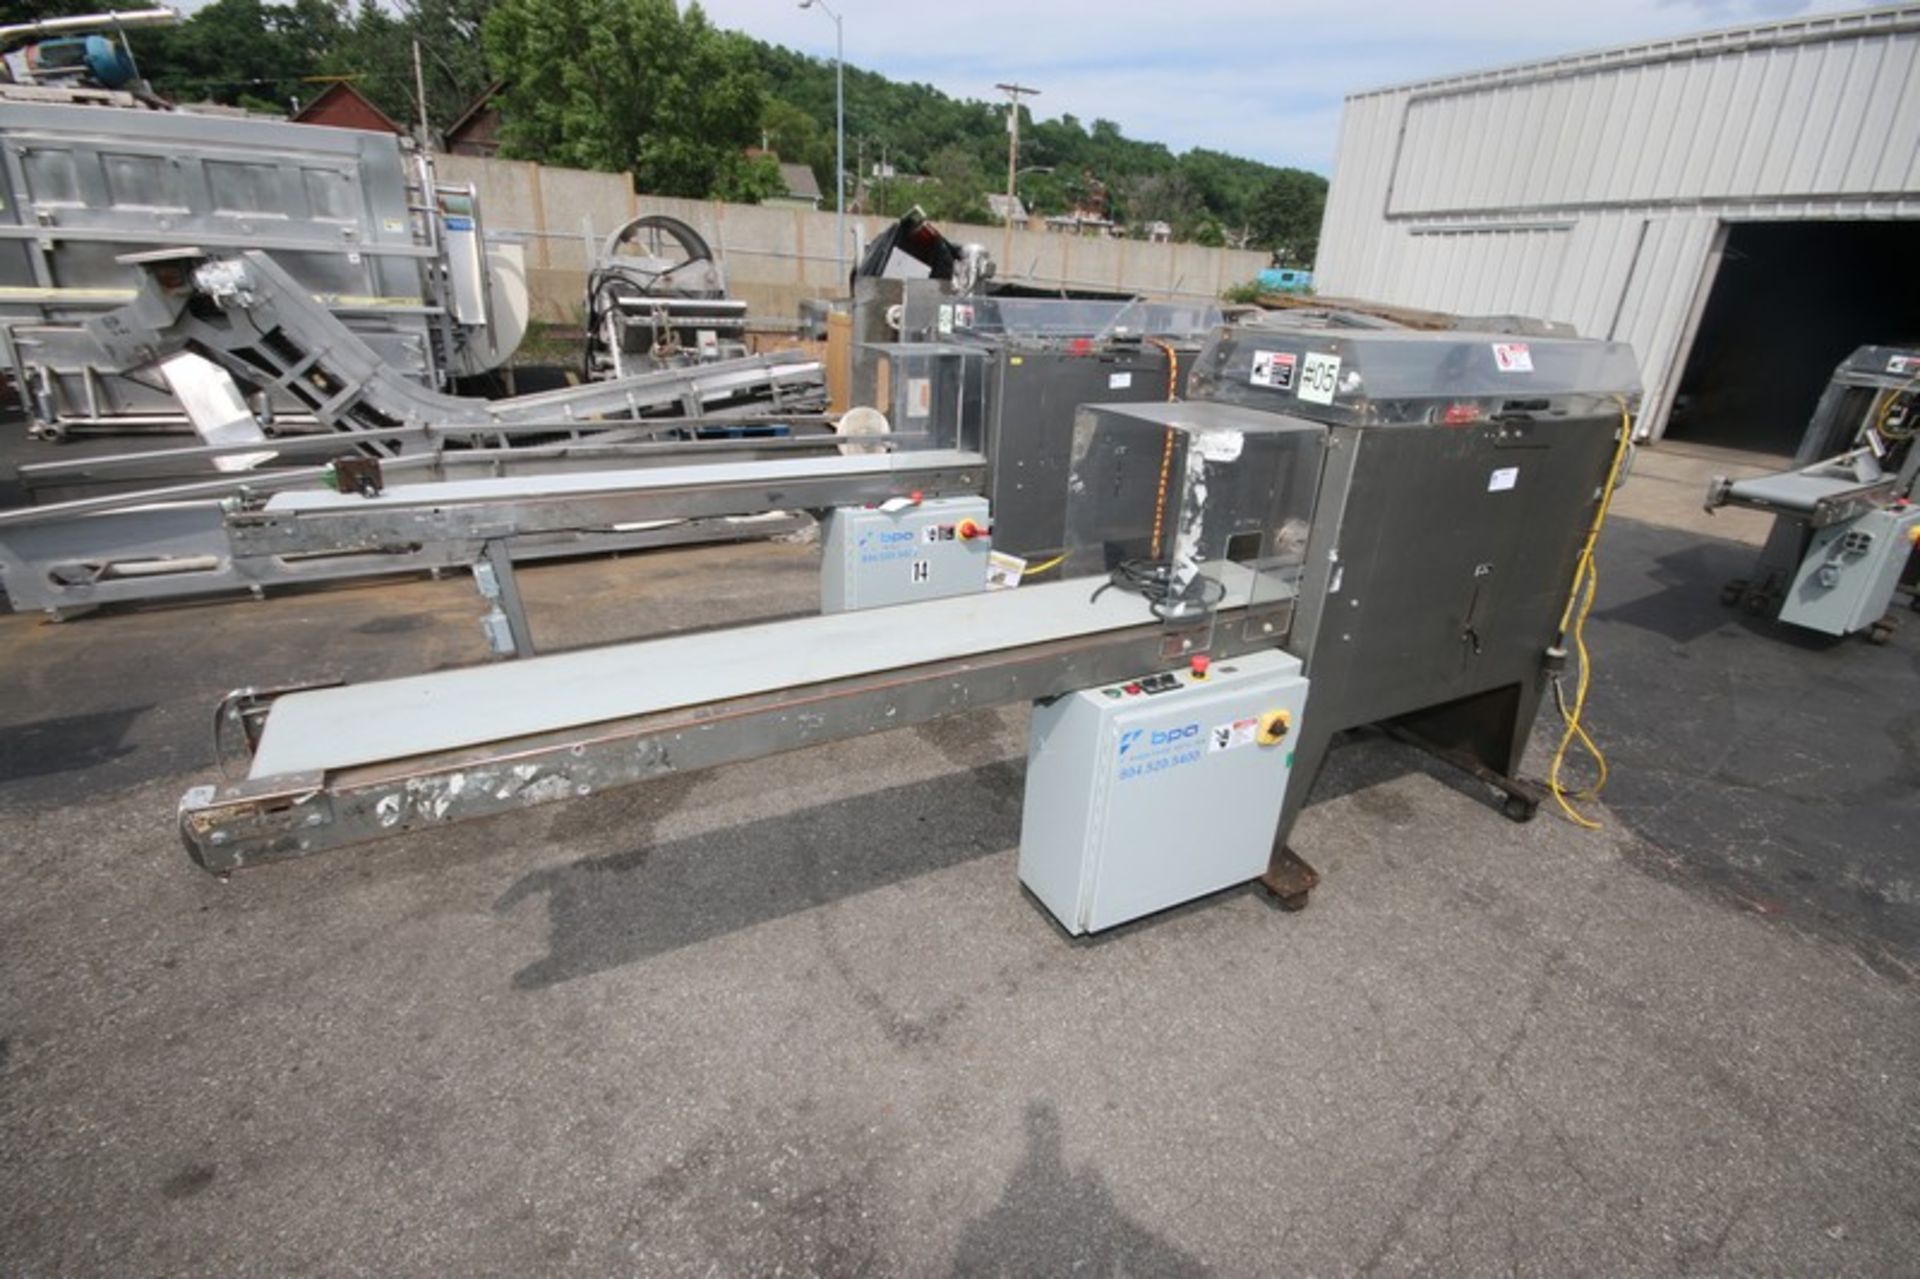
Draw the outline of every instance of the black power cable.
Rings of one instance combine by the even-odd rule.
[[[1174,581],[1172,563],[1135,558],[1123,561],[1112,570],[1108,580],[1093,592],[1091,600],[1096,600],[1108,589],[1117,588],[1143,597],[1155,617],[1165,622],[1191,611],[1210,611],[1222,602],[1226,594],[1224,582],[1198,574],[1183,588]]]

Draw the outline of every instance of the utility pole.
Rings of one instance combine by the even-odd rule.
[[[836,29],[835,79],[836,95],[836,160],[835,167],[836,257],[838,280],[834,296],[839,296],[839,290],[850,287],[846,263],[845,193],[846,185],[845,152],[844,45],[842,17],[828,6],[824,0],[800,0],[800,9],[817,7],[832,20]]]
[[[1019,101],[1022,96],[1036,96],[1040,90],[1014,83],[1001,83],[994,86],[1008,95],[1009,105],[1008,127],[1009,141],[1006,196],[1007,200],[1004,219],[1005,227],[1002,261],[1010,265],[1014,207],[1017,198],[1016,189],[1019,137]]]
[[[420,42],[416,38],[412,43],[412,62],[419,117],[421,147],[425,151],[431,151],[433,144],[424,84]],[[429,192],[428,197],[430,202],[433,194]]]

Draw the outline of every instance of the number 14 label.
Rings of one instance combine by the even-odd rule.
[[[1339,377],[1341,359],[1335,355],[1309,352],[1304,356],[1297,395],[1299,399],[1326,405],[1332,404]]]

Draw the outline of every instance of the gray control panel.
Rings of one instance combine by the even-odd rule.
[[[1816,529],[1780,609],[1781,620],[1838,637],[1869,628],[1887,612],[1896,587],[1920,536],[1920,506],[1905,505],[1871,510],[1854,519]]]
[[[1095,932],[1257,877],[1267,868],[1308,686],[1297,658],[1274,649],[1223,661],[1202,672],[1167,672],[1081,692],[1036,705],[1032,719],[1019,865],[1020,879],[1070,933]]]
[[[881,506],[835,508],[827,517],[822,536],[821,611],[839,612],[984,591],[992,536],[988,502],[984,498],[969,496],[893,502]]]

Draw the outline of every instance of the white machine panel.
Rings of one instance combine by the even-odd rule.
[[[826,614],[985,591],[991,544],[989,506],[983,497],[961,496],[884,506],[836,508],[829,514],[822,537],[821,609]]]
[[[1087,690],[1034,707],[1019,864],[1019,877],[1068,931],[1077,934],[1101,930],[1256,877],[1267,869],[1308,687],[1297,658],[1275,650],[1222,661],[1201,677],[1183,671]]]

